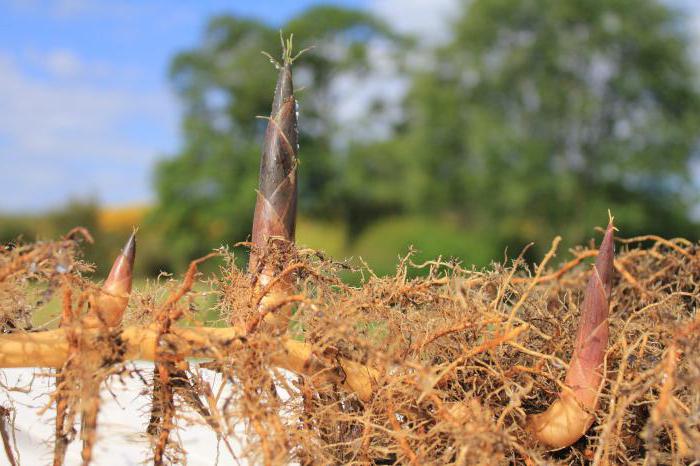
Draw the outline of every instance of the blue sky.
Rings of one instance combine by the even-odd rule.
[[[227,12],[259,18],[276,26],[310,5],[321,2],[313,0],[290,1],[278,0],[243,1],[229,0],[138,1],[60,0],[0,0],[0,164],[0,211],[35,211],[61,205],[71,198],[95,196],[103,203],[114,205],[148,201],[153,197],[150,188],[151,167],[156,158],[175,151],[178,145],[179,110],[166,77],[169,60],[178,51],[196,45],[205,22],[213,14]],[[337,0],[332,3],[366,8],[364,0]]]
[[[169,60],[176,52],[196,45],[207,19],[213,14],[226,12],[258,18],[277,26],[319,0],[177,0],[0,0],[0,212],[35,212],[63,205],[70,199],[92,197],[107,205],[152,202],[151,177],[153,164],[159,158],[176,152],[179,142],[179,109],[166,77]],[[333,0],[324,2],[369,9],[402,31],[414,33],[427,40],[439,40],[445,19],[454,8],[456,0]],[[700,31],[700,0],[667,0],[689,11],[693,31]]]

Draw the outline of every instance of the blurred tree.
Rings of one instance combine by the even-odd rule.
[[[638,232],[693,235],[688,208],[697,201],[689,170],[698,141],[700,102],[681,18],[657,0],[476,0],[463,3],[461,15],[454,21],[452,41],[430,56],[431,66],[417,73],[407,100],[407,128],[393,147],[404,150],[405,167],[415,167],[409,207],[428,212],[441,208],[459,213],[464,225],[488,225],[494,234],[485,240],[512,246],[536,239],[543,249],[556,233],[576,242],[591,236],[591,225],[604,225],[607,207],[619,216],[626,235]]]
[[[682,18],[658,0],[465,0],[451,24],[451,40],[434,50],[423,50],[410,61],[415,66],[401,78],[411,83],[402,105],[403,116],[393,123],[384,137],[370,141],[366,132],[349,133],[338,118],[338,93],[357,95],[365,110],[366,131],[384,125],[381,102],[367,102],[358,78],[399,59],[375,54],[386,49],[409,51],[407,41],[367,14],[334,7],[313,7],[282,26],[285,32],[295,34],[301,48],[316,44],[295,66],[295,84],[308,90],[299,93],[301,138],[300,206],[303,213],[343,220],[349,228],[348,241],[365,246],[377,241],[389,227],[367,229],[373,223],[398,214],[422,220],[397,223],[415,232],[435,220],[436,238],[426,248],[484,263],[484,251],[512,251],[528,241],[538,242],[530,258],[539,258],[553,236],[560,234],[571,244],[590,238],[592,225],[603,225],[608,207],[618,216],[626,236],[641,232],[695,237],[689,210],[699,199],[689,170],[697,151],[700,102]],[[201,45],[174,58],[170,77],[184,105],[183,150],[160,164],[155,174],[159,203],[148,228],[162,230],[169,255],[183,262],[221,243],[242,240],[250,233],[264,121],[253,117],[268,114],[276,74],[259,52],[279,50],[279,31],[259,22],[224,16],[211,19]],[[468,238],[463,249],[447,237]]]
[[[277,55],[280,47],[280,31],[260,22],[220,15],[209,22],[201,46],[174,57],[169,74],[184,106],[184,147],[178,154],[160,163],[156,171],[155,181],[159,203],[150,219],[151,227],[161,229],[174,257],[188,259],[222,243],[244,240],[250,233],[262,138],[266,122],[255,117],[269,114],[277,74],[260,51]],[[355,71],[372,66],[367,57],[368,43],[375,40],[394,41],[400,40],[385,25],[365,13],[334,7],[314,7],[281,26],[285,34],[294,33],[297,49],[313,46],[295,66],[295,87],[311,89],[298,94],[302,110],[300,114],[300,158],[303,168],[300,172],[300,205],[306,213],[333,215],[338,195],[339,159],[331,156],[333,139],[339,130],[334,124],[334,81],[349,69]]]

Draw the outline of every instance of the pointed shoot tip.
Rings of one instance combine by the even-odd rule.
[[[121,253],[116,259],[107,278],[104,283],[101,291],[97,297],[95,305],[90,311],[84,322],[85,326],[104,325],[114,327],[120,324],[124,311],[127,307],[132,286],[133,276],[133,268],[136,251],[136,230],[134,230],[127,241]]]
[[[136,250],[136,238],[137,230],[134,230],[130,236],[122,250],[122,254],[127,260],[132,268],[135,260]]]
[[[608,294],[610,290],[614,264],[614,255],[615,251],[614,246],[614,234],[616,230],[612,221],[607,226],[604,237],[599,247],[599,250],[595,265],[598,273]]]

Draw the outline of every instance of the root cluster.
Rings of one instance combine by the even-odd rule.
[[[89,269],[77,259],[76,239],[17,246],[0,254],[0,312],[4,342],[35,336],[30,318],[40,307],[37,297],[64,289],[64,306],[76,317],[65,330],[67,358],[53,400],[60,399],[67,414],[61,438],[71,442],[79,430],[89,449],[94,429],[99,430],[99,382],[112,373],[139,378],[146,386],[142,395],[154,406],[144,435],[151,435],[156,464],[182,461],[187,452],[169,432],[177,428],[183,405],[194,407],[200,423],[208,425],[226,444],[241,443],[244,457],[254,464],[300,463],[305,464],[585,464],[679,464],[700,458],[700,318],[697,314],[700,273],[698,246],[684,240],[645,237],[619,240],[610,306],[610,342],[605,361],[606,373],[593,426],[575,445],[552,453],[536,442],[526,426],[528,416],[545,410],[560,393],[575,338],[581,300],[595,250],[580,248],[558,256],[566,262],[555,266],[555,247],[540,265],[531,268],[518,258],[478,271],[443,259],[414,265],[409,254],[400,261],[393,277],[376,277],[368,267],[354,269],[314,251],[289,247],[257,255],[293,286],[287,296],[264,299],[271,286],[262,287],[234,265],[234,254],[224,249],[217,252],[224,260],[220,273],[206,278],[192,266],[182,281],[165,280],[133,293],[121,330],[82,330],[78,317],[85,312],[95,287],[83,277]],[[155,360],[154,375],[145,377],[133,368],[128,330],[134,328],[149,329],[155,341],[152,353],[141,351],[138,356]],[[217,312],[216,331],[202,331],[198,312],[213,307]],[[263,317],[293,308],[286,330]],[[362,286],[350,286],[341,278],[350,272],[363,275]],[[206,383],[203,371],[218,371],[220,385]],[[44,365],[36,355],[24,365]]]

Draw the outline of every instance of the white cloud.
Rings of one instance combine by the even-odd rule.
[[[82,63],[75,54],[74,54],[69,50],[56,50],[46,56],[46,67],[53,75],[61,77],[71,77],[78,76],[82,69]]]
[[[458,10],[459,4],[458,0],[374,0],[370,5],[371,10],[390,24],[400,32],[414,34],[424,41],[432,44],[442,42],[449,38],[449,19],[455,15]]]
[[[385,41],[375,40],[369,43],[368,52],[368,59],[371,65],[369,71],[347,72],[339,76],[332,85],[331,91],[336,104],[334,111],[335,126],[342,129],[339,139],[334,142],[342,148],[352,141],[363,141],[380,140],[391,136],[392,126],[401,119],[401,103],[409,85],[407,77],[400,72],[393,55],[395,51]],[[380,104],[378,108],[371,112],[367,111],[375,104]]]
[[[335,126],[344,130],[335,142],[340,148],[344,147],[351,141],[368,141],[382,139],[391,136],[392,126],[402,118],[401,103],[410,86],[409,77],[397,67],[393,51],[385,41],[375,40],[368,44],[370,71],[343,73],[333,84],[332,91],[336,104],[334,111]],[[399,32],[416,36],[420,41],[420,50],[413,52],[409,60],[409,66],[422,67],[429,66],[425,53],[429,48],[449,39],[449,17],[453,16],[458,6],[457,0],[375,0],[368,6],[372,12],[386,21]],[[381,113],[374,111],[370,115],[368,111],[376,103],[381,103]]]
[[[103,201],[110,204],[140,201],[150,198],[150,168],[158,155],[173,148],[178,112],[173,98],[163,91],[151,93],[116,87],[98,86],[88,80],[75,80],[46,83],[31,77],[9,56],[0,54],[0,136],[0,210],[38,209],[63,204],[69,197],[96,195]],[[71,54],[72,59],[53,62],[54,71],[65,75],[90,66]]]
[[[122,65],[118,66],[105,60],[84,60],[73,51],[68,49],[62,48],[51,49],[47,51],[30,48],[19,54],[19,68],[23,64],[33,67],[47,75],[47,77],[61,81],[70,81],[90,85],[98,82],[107,83],[118,83],[123,86],[139,82],[142,74],[138,69],[128,65]]]
[[[59,49],[51,52],[45,56],[44,66],[49,73],[57,77],[66,78],[66,77],[73,78],[79,76],[84,70],[83,64],[77,56],[69,50]]]

